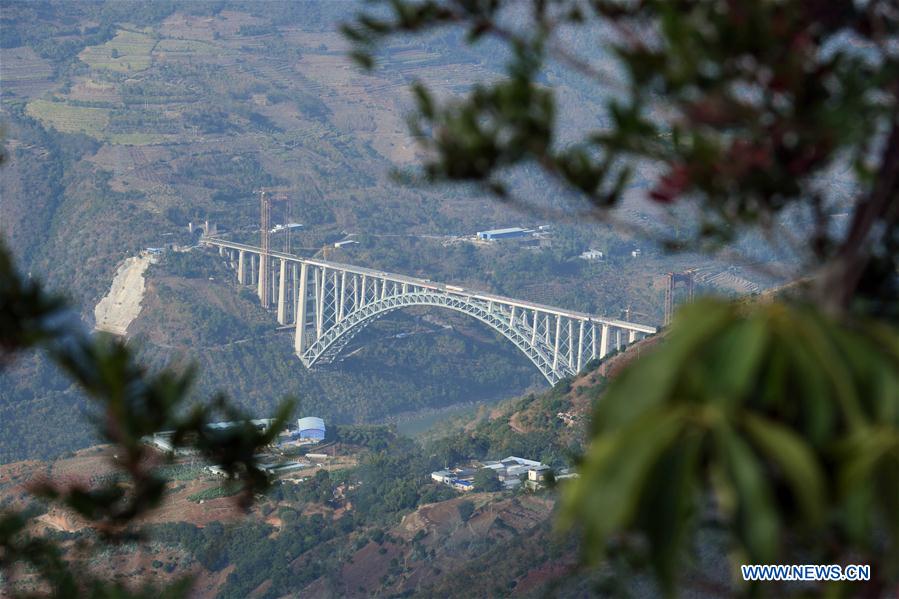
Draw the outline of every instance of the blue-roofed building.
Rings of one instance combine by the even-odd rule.
[[[456,490],[465,492],[473,490],[474,488],[473,482],[469,480],[457,479],[452,479],[449,484]]]
[[[326,429],[324,421],[318,417],[304,417],[297,420],[297,436],[302,439],[324,440]]]

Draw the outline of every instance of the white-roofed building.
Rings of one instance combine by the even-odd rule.
[[[316,417],[305,417],[297,420],[297,436],[301,439],[323,440],[325,438],[326,428],[323,419]]]

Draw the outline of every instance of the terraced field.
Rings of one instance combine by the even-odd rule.
[[[105,108],[75,106],[62,102],[39,99],[28,103],[26,111],[28,115],[59,131],[67,133],[83,133],[100,140],[105,139],[105,130],[109,122],[109,110]]]
[[[208,56],[218,54],[223,52],[223,48],[215,44],[198,40],[186,39],[162,39],[156,46],[153,51],[153,55],[177,55]]]
[[[53,70],[49,62],[37,55],[31,48],[25,47],[5,48],[0,53],[0,78],[4,92],[9,91],[18,96],[37,96],[53,87],[57,84],[52,80]]]
[[[101,45],[88,47],[79,54],[79,59],[95,69],[104,69],[119,72],[132,72],[144,70],[151,65],[151,53],[158,41],[152,36],[137,30],[121,29],[113,39]]]

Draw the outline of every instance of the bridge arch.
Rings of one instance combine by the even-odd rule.
[[[416,306],[435,306],[465,314],[478,320],[499,333],[511,342],[532,362],[551,385],[575,372],[566,365],[558,364],[553,368],[552,351],[542,343],[532,343],[531,329],[519,324],[510,324],[508,316],[490,311],[477,303],[467,301],[462,297],[425,291],[418,291],[394,296],[389,296],[370,303],[351,313],[345,318],[331,325],[307,348],[299,356],[304,365],[310,368],[316,365],[331,362],[354,336],[380,317],[399,309]]]

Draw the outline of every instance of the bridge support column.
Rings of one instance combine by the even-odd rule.
[[[278,272],[273,268],[269,270],[271,270],[271,276],[268,296],[271,302],[276,298],[276,294],[278,289]]]
[[[536,346],[536,340],[538,325],[538,311],[534,309],[533,316],[532,329],[531,342],[531,346]]]
[[[579,329],[577,351],[577,372],[581,371],[583,364],[583,353],[584,331],[584,321],[580,321],[579,325]]]
[[[628,343],[630,344],[635,342],[637,337],[637,331],[633,330],[629,331]]]
[[[300,265],[299,290],[296,314],[295,351],[299,357],[302,355],[304,349],[306,321],[307,287],[307,265],[305,262]]]
[[[280,261],[278,288],[278,295],[277,318],[279,324],[283,325],[287,323],[286,313],[287,269],[287,262],[283,257]]]
[[[598,357],[603,358],[609,353],[609,325],[603,323],[601,331],[601,336],[600,353]]]
[[[316,333],[318,339],[322,334],[324,321],[325,301],[327,282],[327,268],[323,267],[320,271],[316,271]]]
[[[616,329],[616,341],[615,346],[616,350],[620,350],[622,347],[622,331],[620,328]]]
[[[591,342],[592,346],[591,351],[591,360],[596,358],[598,355],[598,350],[597,329],[595,324],[591,324]]]
[[[554,349],[552,367],[554,371],[557,369],[559,353],[559,344],[561,333],[561,317],[558,315],[556,315],[556,323],[555,332]]]
[[[239,285],[245,285],[246,283],[245,279],[246,275],[245,258],[246,258],[244,250],[239,250],[238,255],[237,276]]]
[[[293,323],[296,323],[297,317],[298,296],[299,274],[298,270],[300,266],[296,263],[292,263],[292,270],[291,300],[292,308],[291,307]]]
[[[250,259],[250,275],[249,284],[256,284],[257,275],[257,268],[256,255],[251,254]]]
[[[338,311],[337,318],[338,322],[343,320],[344,316],[344,310],[346,295],[346,271],[341,271],[340,278],[340,287],[338,296],[339,300]]]
[[[267,283],[267,261],[264,255],[260,253],[259,258],[259,266],[257,274],[257,294],[263,308],[267,308],[265,286]]]
[[[568,322],[568,364],[569,368],[574,368],[574,350],[575,352],[574,344],[573,325],[573,321],[569,319]]]

